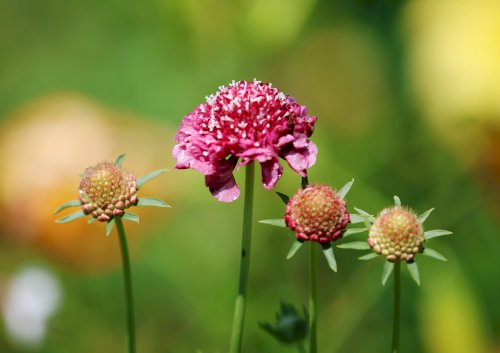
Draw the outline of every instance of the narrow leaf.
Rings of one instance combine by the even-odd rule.
[[[139,200],[137,206],[149,206],[166,208],[171,207],[171,206],[161,199],[157,198],[150,197],[146,198],[139,198]]]
[[[267,220],[262,220],[258,221],[259,223],[268,224],[273,226],[282,227],[286,227],[286,225],[284,219],[265,219]]]
[[[345,198],[353,184],[354,180],[353,178],[352,180],[345,184],[337,193],[338,196],[343,199]]]
[[[424,237],[427,241],[428,240],[432,238],[450,234],[454,234],[450,231],[437,229],[436,230],[432,230],[424,232]]]
[[[414,280],[416,283],[416,284],[420,286],[420,279],[418,266],[416,262],[411,263],[407,264],[407,267],[411,276]]]
[[[138,189],[140,189],[144,183],[167,171],[167,169],[160,169],[146,174],[137,179],[137,185]]]
[[[442,261],[447,261],[447,259],[441,254],[435,250],[429,248],[425,248],[422,254]]]
[[[106,236],[109,236],[112,231],[113,227],[115,223],[115,219],[114,218],[112,219],[107,223],[106,228]]]
[[[119,168],[119,166],[120,168],[125,157],[125,154],[120,154],[122,155],[119,155],[115,161],[114,165]]]
[[[355,224],[365,222],[365,218],[357,214],[350,214],[350,222],[351,224]]]
[[[69,215],[56,220],[56,223],[67,223],[77,219],[82,218],[88,216],[81,210],[79,210]]]
[[[82,203],[78,200],[72,200],[67,202],[66,202],[59,206],[53,213],[54,214],[56,214],[65,209],[69,207],[74,207],[82,205],[80,204]]]
[[[138,223],[139,223],[139,216],[135,214],[129,212],[125,212],[122,216],[122,219],[125,220],[132,221]]]
[[[288,204],[289,198],[288,196],[282,193],[278,192],[276,192],[276,193],[285,204]]]
[[[377,257],[380,254],[378,254],[374,252],[370,252],[370,253],[364,255],[360,257],[357,258],[360,260],[370,260]]]
[[[354,208],[359,214],[359,215],[372,223],[376,221],[375,220],[374,216],[363,210],[355,207]]]
[[[92,217],[91,217],[87,220],[88,224],[91,224],[97,220],[96,218]]]
[[[394,268],[394,264],[393,262],[385,261],[383,270],[382,279],[382,285],[385,285],[388,279],[392,273]]]
[[[337,265],[333,251],[333,248],[330,246],[328,245],[323,247],[323,252],[325,256],[329,266],[334,272],[337,272]]]
[[[303,243],[303,242],[296,240],[295,240],[287,255],[286,259],[288,259],[292,258],[301,247],[302,247]]]
[[[418,221],[422,224],[424,223],[434,209],[435,208],[432,208],[426,211],[418,217]]]
[[[364,241],[356,241],[354,242],[346,243],[339,245],[337,245],[338,248],[347,249],[362,250],[366,250],[370,249],[370,247],[368,243]]]
[[[395,195],[394,196],[394,202],[396,206],[401,206],[401,201],[399,197]]]
[[[367,230],[367,228],[350,228],[345,231],[343,235],[345,237],[350,235],[359,233],[363,232]]]

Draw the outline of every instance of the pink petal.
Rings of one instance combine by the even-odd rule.
[[[286,160],[291,168],[301,176],[304,177],[306,176],[306,169],[311,167],[316,161],[317,152],[318,152],[316,145],[312,142],[309,141],[306,147],[298,149],[293,149],[288,152],[284,155],[285,160]]]
[[[283,169],[279,162],[277,158],[261,163],[262,175],[262,182],[265,188],[269,190],[273,188],[281,176],[283,171]]]
[[[240,193],[240,192],[233,175],[233,171],[238,159],[237,157],[231,157],[230,159],[221,161],[216,167],[216,172],[205,176],[205,183],[214,197],[219,201],[224,202],[231,202],[237,199]]]

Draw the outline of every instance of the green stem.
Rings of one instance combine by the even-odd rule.
[[[306,353],[306,350],[303,343],[301,342],[297,344],[297,351],[300,353]]]
[[[310,287],[309,310],[309,330],[310,338],[309,353],[317,353],[317,313],[316,298],[317,294],[316,281],[316,247],[314,242],[310,242]]]
[[[394,264],[394,298],[393,321],[393,326],[392,349],[392,353],[400,353],[400,299],[401,295],[400,276],[400,261],[396,261]]]
[[[241,352],[241,346],[244,324],[246,302],[247,300],[247,288],[250,260],[252,223],[253,201],[254,177],[254,163],[252,162],[246,166],[244,206],[242,238],[240,256],[240,266],[239,283],[233,319],[232,330],[229,353],[237,353]]]
[[[125,304],[126,328],[126,337],[127,353],[135,353],[135,334],[134,315],[133,302],[132,283],[130,261],[125,232],[121,217],[115,217],[115,222],[119,236],[120,247],[121,249],[123,273],[124,284]]]

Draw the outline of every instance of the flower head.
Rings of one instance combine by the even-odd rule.
[[[298,191],[289,201],[286,208],[285,217],[286,225],[291,229],[296,232],[296,238],[303,241],[308,240],[316,241],[322,244],[326,244],[341,238],[346,227],[349,222],[350,216],[346,208],[346,203],[344,199],[335,192],[332,188],[327,185],[317,184],[312,184]]]
[[[284,94],[269,84],[256,81],[251,82],[241,81],[232,83],[227,87],[221,87],[215,95],[207,97],[206,103],[200,105],[183,119],[176,135],[177,143],[173,150],[173,156],[177,161],[176,168],[181,169],[193,168],[205,175],[205,182],[211,192],[219,201],[228,202],[234,201],[239,195],[239,190],[233,175],[234,168],[248,164],[253,161],[260,162],[262,169],[262,182],[265,188],[272,189],[282,174],[283,169],[279,161],[280,157],[286,160],[290,167],[302,177],[307,176],[307,169],[315,163],[317,152],[316,145],[308,140],[314,130],[316,116],[307,116],[307,108],[298,104],[293,98]]]

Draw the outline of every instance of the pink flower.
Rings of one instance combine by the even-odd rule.
[[[193,168],[205,175],[205,182],[214,197],[223,202],[231,202],[238,198],[240,192],[233,175],[233,170],[254,161],[260,162],[262,170],[262,183],[266,189],[272,189],[282,174],[283,169],[279,161],[279,157],[285,159],[290,167],[302,177],[307,176],[307,169],[315,163],[317,152],[317,146],[307,139],[313,134],[316,116],[307,116],[307,108],[296,103],[295,99],[281,92],[269,84],[254,80],[254,82],[232,82],[229,87],[220,87],[217,93],[206,98],[207,103],[200,105],[183,119],[176,135],[177,143],[173,150],[173,156],[177,160],[176,169]]]

